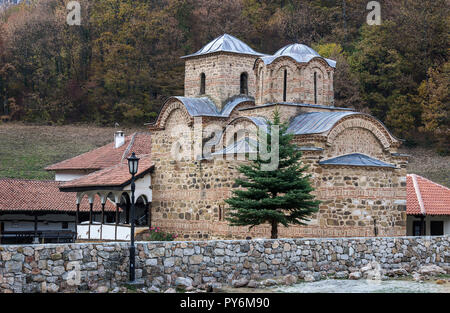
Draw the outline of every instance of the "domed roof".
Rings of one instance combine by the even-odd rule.
[[[309,47],[303,44],[295,43],[286,46],[278,50],[274,55],[278,56],[285,55],[290,55],[294,54],[301,55],[306,55],[310,54],[316,56],[320,56],[316,51]]]
[[[246,44],[237,38],[228,34],[225,34],[219,37],[218,37],[206,45],[198,51],[196,53],[184,56],[182,58],[192,57],[195,56],[204,55],[216,52],[228,52],[251,55],[260,56],[264,55],[263,53],[259,53],[255,51]]]
[[[288,56],[300,63],[307,63],[312,59],[318,57],[323,59],[332,67],[336,67],[336,61],[329,59],[321,57],[315,50],[303,44],[295,43],[286,46],[278,50],[273,56],[269,56],[261,57],[265,64],[269,64],[278,58],[284,56]]]

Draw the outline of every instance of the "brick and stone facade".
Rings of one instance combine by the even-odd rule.
[[[199,56],[187,59],[185,63],[185,96],[190,97],[196,97],[201,96],[200,89],[201,91],[201,73],[205,74],[205,95],[209,96],[214,102],[219,110],[222,109],[227,100],[233,96],[240,94],[240,80],[241,74],[246,74],[248,78],[247,83],[248,94],[255,95],[255,77],[253,74],[253,67],[257,56],[223,52],[218,52],[213,54],[209,54],[205,56]]]
[[[381,122],[369,115],[333,106],[333,77],[335,62],[321,57],[311,49],[299,44],[301,49],[307,48],[312,54],[301,55],[283,54],[269,57],[242,54],[238,52],[215,51],[200,55],[192,55],[186,59],[185,96],[193,101],[200,96],[200,75],[204,72],[206,79],[205,95],[213,101],[218,113],[213,116],[209,113],[202,114],[202,108],[197,106],[195,112],[178,98],[171,98],[165,104],[158,119],[150,128],[152,141],[151,154],[156,167],[152,177],[153,200],[152,207],[152,224],[171,232],[177,232],[187,239],[268,237],[270,233],[269,225],[258,226],[249,231],[247,227],[231,227],[225,219],[228,209],[224,200],[231,196],[238,175],[237,166],[247,160],[216,157],[204,157],[202,149],[211,137],[203,133],[205,129],[214,125],[220,149],[225,148],[232,138],[227,132],[228,128],[249,128],[249,124],[256,126],[256,120],[271,119],[275,109],[279,110],[282,121],[292,124],[298,116],[319,113],[311,131],[294,133],[294,143],[304,150],[302,161],[309,166],[316,197],[322,201],[319,209],[307,226],[281,227],[278,234],[282,237],[336,237],[359,236],[400,236],[406,234],[406,171],[407,157],[396,152],[401,142],[393,136]],[[323,165],[318,162],[357,153],[390,166]],[[248,74],[248,91],[255,101],[246,101],[230,108],[230,100],[240,92],[240,75],[244,72]],[[310,121],[305,119],[298,127],[302,127]],[[288,70],[284,84],[284,70]],[[285,92],[286,101],[282,101]]]
[[[266,65],[262,59],[258,59],[255,65],[256,87],[255,99],[257,104],[280,102],[284,102],[307,103],[323,105],[330,105],[334,102],[333,83],[333,77],[334,69],[321,59],[314,59],[307,63],[299,63],[287,56],[282,56],[270,64]],[[286,99],[283,98],[284,80],[285,70],[286,72]],[[316,80],[316,90],[314,87],[314,76]]]

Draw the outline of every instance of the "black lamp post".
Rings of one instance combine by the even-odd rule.
[[[130,280],[132,283],[135,279],[135,252],[134,237],[135,215],[135,175],[138,171],[139,157],[138,159],[133,151],[131,157],[127,158],[128,162],[129,171],[132,176],[131,183],[131,240],[131,244],[129,249],[130,255]]]

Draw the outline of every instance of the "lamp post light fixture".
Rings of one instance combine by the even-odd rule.
[[[139,157],[138,159],[133,151],[131,157],[127,158],[128,162],[129,171],[132,176],[131,183],[131,238],[131,242],[129,250],[130,254],[130,274],[129,272],[130,281],[133,282],[135,281],[135,249],[134,238],[135,216],[135,175],[138,171]]]

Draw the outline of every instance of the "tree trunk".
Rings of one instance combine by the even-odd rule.
[[[271,224],[272,228],[271,229],[271,239],[277,239],[278,235],[278,224],[274,219]]]

